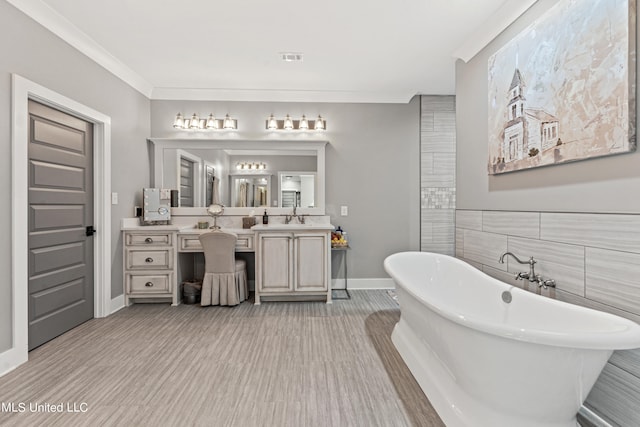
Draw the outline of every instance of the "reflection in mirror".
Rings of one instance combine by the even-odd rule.
[[[272,184],[270,177],[267,184],[260,182],[269,171],[288,170],[297,170],[296,174],[315,173],[317,168],[317,156],[283,153],[263,150],[254,154],[245,154],[247,151],[211,149],[164,148],[163,184],[171,188],[180,190],[180,207],[205,207],[216,202],[229,207],[274,207],[281,206],[278,201],[279,197],[271,197],[278,193],[276,181]],[[269,170],[241,170],[240,165],[263,165]],[[249,192],[240,187],[241,182],[245,182]],[[216,190],[220,199],[214,200],[212,194]],[[314,200],[306,205],[314,206],[318,203]]]
[[[227,207],[226,215],[250,215],[251,209],[269,207],[276,214],[286,212],[282,205],[280,172],[295,171],[301,181],[303,176],[315,176],[311,191],[300,190],[299,206],[309,214],[324,214],[324,174],[326,141],[264,140],[224,140],[189,138],[170,139],[156,138],[150,139],[153,162],[151,166],[153,187],[180,190],[182,202],[178,208],[174,208],[173,215],[204,215],[207,206],[218,203]],[[187,173],[183,174],[182,160],[187,160]]]
[[[282,171],[278,173],[279,177],[278,181],[279,185],[278,195],[279,199],[279,206],[284,207],[292,207],[315,208],[316,178],[316,174],[307,172],[292,172]]]
[[[220,203],[219,196],[217,193],[217,189],[218,183],[215,177],[215,169],[214,165],[208,162],[204,161],[204,170],[205,192],[205,206],[209,206],[214,203]]]
[[[271,174],[233,174],[230,178],[230,181],[231,207],[269,207],[271,179]]]

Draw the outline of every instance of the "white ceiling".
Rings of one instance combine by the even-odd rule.
[[[271,101],[360,102],[408,102],[414,94],[455,94],[455,56],[468,60],[537,0],[397,0],[390,2],[355,0],[294,1],[290,0],[229,0],[225,2],[210,0],[195,0],[184,2],[152,0],[7,0],[152,99],[193,99]],[[282,62],[280,52],[303,52],[305,61],[298,63]]]

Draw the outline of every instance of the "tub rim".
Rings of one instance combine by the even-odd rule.
[[[501,281],[488,275],[482,271],[459,259],[448,255],[418,251],[395,252],[384,259],[384,269],[399,286],[422,304],[442,317],[466,327],[500,337],[536,344],[582,349],[603,350],[619,350],[640,348],[640,325],[633,321],[620,316],[591,308],[549,298],[533,293]],[[524,295],[528,298],[543,298],[546,304],[556,305],[562,308],[595,316],[619,326],[619,328],[606,332],[549,331],[545,329],[527,328],[519,328],[511,325],[491,322],[459,313],[454,313],[433,304],[418,295],[393,272],[393,260],[407,255],[432,258],[441,258],[481,276],[496,284],[501,290]]]

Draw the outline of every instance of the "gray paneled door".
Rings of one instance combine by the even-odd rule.
[[[93,124],[33,101],[29,101],[29,195],[29,264],[28,303],[29,329],[28,345],[30,350],[92,318],[94,311],[93,254],[93,240],[91,236],[93,227],[93,174],[92,170]]]

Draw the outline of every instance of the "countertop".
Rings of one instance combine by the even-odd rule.
[[[289,224],[259,224],[252,227],[252,231],[253,230],[257,232],[264,231],[302,231],[309,230],[307,231],[321,230],[325,231],[332,230],[336,227],[330,224],[307,224],[291,223]]]

